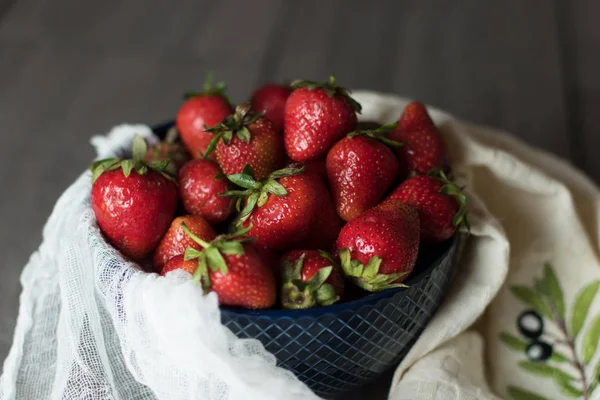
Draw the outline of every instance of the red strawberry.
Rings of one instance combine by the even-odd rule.
[[[145,159],[146,162],[151,163],[160,162],[168,159],[170,162],[166,168],[165,171],[171,175],[176,176],[183,165],[191,159],[190,155],[187,150],[183,145],[176,143],[160,142],[148,149]]]
[[[187,212],[191,214],[203,216],[206,220],[212,224],[218,224],[227,220],[233,211],[233,200],[219,196],[221,194],[227,191],[228,183],[226,176],[222,173],[218,165],[211,160],[197,159],[191,161],[184,165],[179,174],[179,192],[184,206]]]
[[[174,257],[169,260],[162,269],[160,274],[164,276],[169,272],[179,269],[181,269],[191,274],[195,272],[198,267],[198,262],[194,259],[185,261],[184,253],[179,255]]]
[[[256,91],[254,93],[251,99],[251,107],[258,112],[264,112],[265,117],[271,120],[277,131],[282,131],[284,124],[284,109],[286,101],[291,92],[290,87],[270,83],[263,86]]]
[[[139,262],[152,253],[167,230],[177,208],[177,188],[172,179],[163,172],[169,161],[150,164],[143,161],[148,149],[143,138],[136,136],[133,143],[133,160],[123,160],[115,158],[95,162],[91,167],[93,172],[92,177],[91,204],[99,226],[111,243],[126,256]]]
[[[273,250],[263,246],[253,244],[254,249],[255,249],[265,264],[272,270],[274,274],[278,274],[279,264],[279,255]]]
[[[249,165],[254,169],[257,179],[263,179],[276,169],[282,166],[285,157],[282,137],[276,130],[272,123],[261,114],[250,111],[250,104],[241,104],[236,109],[235,114],[208,130],[215,135],[207,151],[209,155],[216,146],[216,158],[224,173],[228,175],[241,173],[245,166]]]
[[[160,272],[169,259],[181,254],[184,254],[187,248],[191,247],[198,250],[202,248],[188,236],[180,225],[184,224],[196,235],[206,241],[212,241],[217,235],[212,227],[202,216],[190,215],[178,217],[172,222],[169,229],[159,244],[154,254],[154,268],[155,272]]]
[[[184,96],[186,101],[179,110],[176,119],[176,125],[182,140],[194,158],[198,158],[205,154],[210,143],[214,136],[204,130],[206,126],[214,126],[223,120],[234,111],[224,94],[225,90],[225,84],[219,83],[212,87],[212,78],[209,76],[204,86],[203,92],[197,93],[189,93]]]
[[[228,195],[241,196],[238,201],[238,206],[245,197],[245,206],[240,215],[239,223],[244,227],[250,227],[249,236],[256,238],[256,244],[270,248],[285,251],[306,240],[324,201],[328,201],[328,198],[322,198],[323,193],[328,193],[319,178],[313,175],[303,173],[303,169],[292,166],[273,172],[265,181],[258,181],[253,178],[251,168],[245,168],[244,173],[240,174],[229,175],[228,179],[247,190],[240,191],[231,191]]]
[[[332,75],[328,83],[319,83],[308,81],[296,81],[291,84],[294,90],[286,102],[284,114],[284,137],[286,150],[289,157],[296,162],[306,161],[323,157],[334,144],[345,135],[355,130],[357,123],[356,111],[360,112],[361,108],[359,104],[350,97],[348,90],[337,85]]]
[[[163,275],[175,269],[183,269],[189,272],[194,268],[193,275],[195,281],[201,283],[205,292],[214,291],[218,296],[221,305],[244,307],[254,309],[271,308],[276,302],[276,286],[273,271],[264,263],[259,254],[252,245],[244,243],[245,238],[226,236],[220,237],[209,243],[188,232],[193,239],[204,248],[200,251],[189,247],[184,256],[178,256],[170,260],[162,270]]]
[[[315,250],[294,250],[285,254],[282,258],[282,275],[283,279],[282,294],[282,306],[287,309],[301,309],[310,308],[318,305],[325,306],[334,304],[342,298],[344,291],[344,277],[329,255]]]
[[[314,193],[315,197],[320,198],[320,206],[310,227],[310,233],[305,241],[301,242],[301,247],[309,249],[329,249],[334,244],[342,225],[342,221],[337,212],[328,189],[323,185],[314,185]]]
[[[469,227],[466,211],[466,197],[456,185],[448,179],[443,172],[438,172],[436,177],[424,175],[411,177],[398,186],[385,201],[399,201],[415,208],[419,215],[422,242],[431,243],[438,243],[449,239],[455,232],[458,226],[462,224]]]
[[[419,245],[419,221],[417,212],[411,207],[403,203],[390,201],[368,210],[353,220],[347,223],[341,230],[337,243],[343,270],[360,287],[369,291],[378,291],[398,286],[414,268],[416,262]]]
[[[442,137],[437,128],[431,119],[424,105],[418,102],[414,102],[407,105],[399,121],[396,130],[389,134],[389,139],[406,144],[402,147],[398,148],[397,152],[402,169],[412,170],[425,175],[435,168],[442,169],[447,165],[445,146]]]
[[[401,145],[386,138],[387,133],[396,127],[394,123],[372,131],[358,131],[352,133],[334,145],[327,155],[327,171],[333,197],[338,214],[346,221],[352,220],[366,210],[378,204],[393,183],[398,173],[398,161],[393,151],[388,146],[397,147]]]
[[[325,185],[329,185],[327,174],[326,163],[325,159],[317,159],[315,160],[311,160],[304,163],[306,173],[310,174],[314,174],[318,176],[322,180]]]

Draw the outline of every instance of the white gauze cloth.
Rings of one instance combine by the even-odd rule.
[[[598,247],[599,191],[587,178],[559,159],[530,148],[504,134],[465,123],[432,108],[432,116],[444,134],[455,175],[466,188],[470,203],[471,234],[446,300],[396,372],[389,396],[390,400],[453,399],[457,400],[510,398],[518,400],[600,398],[600,389],[595,391],[599,371],[600,311]],[[45,228],[43,242],[20,276],[23,289],[13,344],[0,379],[0,399],[312,399],[318,398],[290,373],[276,367],[275,359],[255,340],[239,340],[221,324],[216,295],[203,296],[184,272],[174,272],[165,278],[143,272],[106,244],[98,230],[89,204],[90,174],[86,171],[59,200]],[[407,102],[399,97],[358,91],[353,95],[363,106],[362,119],[385,123],[397,120]],[[148,126],[124,125],[92,140],[100,158],[117,155],[129,147],[135,133],[154,139]]]

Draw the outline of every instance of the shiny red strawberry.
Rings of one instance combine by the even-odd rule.
[[[189,93],[184,96],[185,102],[177,113],[176,122],[177,129],[183,142],[193,157],[198,158],[205,154],[210,143],[214,136],[204,130],[206,126],[214,126],[223,120],[234,111],[225,95],[225,84],[221,83],[212,86],[212,78],[209,76],[204,86],[204,91],[197,93]]]
[[[173,180],[164,171],[169,161],[149,164],[144,161],[147,151],[146,142],[138,135],[133,141],[133,159],[125,160],[115,158],[98,161],[91,165],[92,175],[91,204],[99,226],[111,244],[132,260],[141,261],[153,252],[170,225],[177,206],[177,188]]]
[[[233,238],[229,236],[220,237],[209,243],[188,232],[195,241],[202,246],[203,250],[188,248],[184,256],[178,256],[170,260],[163,269],[162,275],[176,269],[182,269],[193,273],[193,277],[196,282],[201,283],[205,292],[216,292],[220,305],[234,306],[255,309],[271,308],[276,302],[276,286],[273,271],[263,260],[251,244],[243,243],[244,238]]]
[[[323,306],[331,305],[341,300],[344,292],[344,278],[338,267],[333,261],[331,257],[325,253],[314,250],[294,250],[285,254],[282,258],[281,271],[283,284],[281,299],[283,308],[290,309],[302,309],[314,307],[318,305]]]
[[[280,257],[278,253],[273,250],[263,246],[258,245],[255,243],[253,243],[253,246],[265,264],[269,266],[269,267],[273,272],[275,274],[276,278],[279,270],[279,263]]]
[[[343,270],[358,286],[369,291],[377,291],[400,286],[402,282],[414,268],[416,262],[419,246],[419,221],[417,212],[411,207],[400,202],[390,201],[366,211],[343,227],[338,238],[337,245]]]
[[[398,173],[399,166],[397,158],[391,148],[400,147],[399,143],[387,139],[386,135],[395,128],[396,124],[390,124],[375,130],[357,131],[352,133],[334,145],[328,154],[326,163],[329,182],[337,211],[341,218],[347,221],[354,219],[366,210],[373,207],[379,203],[394,182]]]
[[[203,216],[210,224],[219,224],[227,220],[233,212],[233,201],[229,198],[219,196],[226,192],[228,187],[228,182],[226,177],[216,163],[211,160],[203,159],[195,159],[184,165],[179,174],[179,193],[184,207],[188,213]]]
[[[285,104],[292,90],[287,86],[280,85],[269,83],[255,91],[251,99],[251,103],[252,109],[258,112],[264,112],[264,116],[270,120],[278,131],[281,132],[284,125],[284,110]]]
[[[304,163],[306,173],[311,174],[311,173],[317,175],[322,180],[325,185],[329,185],[327,174],[326,163],[325,159],[317,159],[315,160],[311,160]]]
[[[336,210],[330,193],[324,185],[314,185],[314,193],[315,197],[321,199],[320,206],[310,227],[310,233],[306,239],[300,243],[300,247],[308,249],[329,249],[334,245],[343,223]]]
[[[185,260],[184,253],[174,257],[169,260],[164,266],[160,274],[164,276],[169,272],[180,269],[192,274],[195,272],[198,267],[198,261],[194,259],[189,260]]]
[[[356,112],[361,110],[360,105],[350,97],[348,90],[336,84],[333,75],[327,83],[320,83],[309,81],[296,81],[291,84],[294,90],[286,102],[284,114],[284,137],[286,150],[289,157],[296,162],[305,161],[324,157],[332,146],[345,135],[355,130],[357,125],[357,119]]]
[[[212,241],[216,236],[215,230],[212,227],[203,217],[196,215],[190,215],[175,218],[171,224],[169,229],[159,244],[154,254],[154,262],[153,264],[155,272],[160,272],[164,266],[171,258],[184,253],[189,246],[198,250],[202,248],[194,240],[185,233],[181,225],[184,224],[196,235],[206,241]]]
[[[231,191],[228,195],[241,196],[238,201],[238,206],[245,200],[245,205],[239,217],[239,223],[244,227],[250,227],[249,236],[256,238],[256,244],[278,250],[285,251],[306,240],[311,231],[316,217],[321,209],[321,204],[329,199],[320,197],[327,192],[319,178],[314,175],[303,173],[303,169],[291,166],[272,173],[267,179],[260,181],[254,179],[251,168],[246,168],[242,174],[228,175],[229,180],[243,188],[241,191]]]
[[[422,174],[427,174],[433,169],[443,169],[447,165],[445,145],[442,136],[429,115],[423,103],[413,102],[407,105],[398,123],[397,127],[388,137],[392,140],[406,144],[397,150],[401,168],[413,171]]]
[[[245,166],[249,165],[254,169],[257,179],[263,179],[275,170],[283,165],[285,156],[282,138],[273,125],[271,121],[263,117],[261,113],[256,113],[250,110],[250,104],[242,104],[236,107],[235,114],[208,130],[214,135],[207,151],[208,155],[216,148],[216,158],[223,172],[228,175],[241,173]]]
[[[443,172],[436,171],[434,176],[422,175],[409,178],[397,187],[388,197],[385,201],[399,201],[415,208],[419,215],[421,235],[421,241],[425,243],[438,243],[449,239],[456,231],[457,227],[463,224],[468,228],[469,224],[466,213],[466,197],[456,185],[448,179]]]

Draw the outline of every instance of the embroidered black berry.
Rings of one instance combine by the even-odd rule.
[[[538,362],[542,362],[548,360],[552,355],[553,349],[551,345],[547,343],[542,341],[535,340],[529,344],[526,349],[526,355],[530,361]]]
[[[519,315],[517,324],[518,328],[522,335],[526,337],[531,339],[535,339],[539,338],[542,334],[544,329],[544,325],[542,317],[536,312],[532,310],[527,310]]]

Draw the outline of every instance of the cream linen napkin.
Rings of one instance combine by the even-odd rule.
[[[529,147],[505,134],[462,122],[436,110],[431,110],[432,116],[444,134],[455,173],[470,197],[471,235],[447,298],[412,350],[397,369],[389,396],[389,400],[452,399],[504,399],[527,400],[554,399],[600,399],[600,389],[596,389],[600,367],[600,312],[598,243],[600,192],[590,180],[560,159]],[[365,105],[364,118],[389,123],[398,118],[407,101],[396,97],[357,92],[357,100]]]

